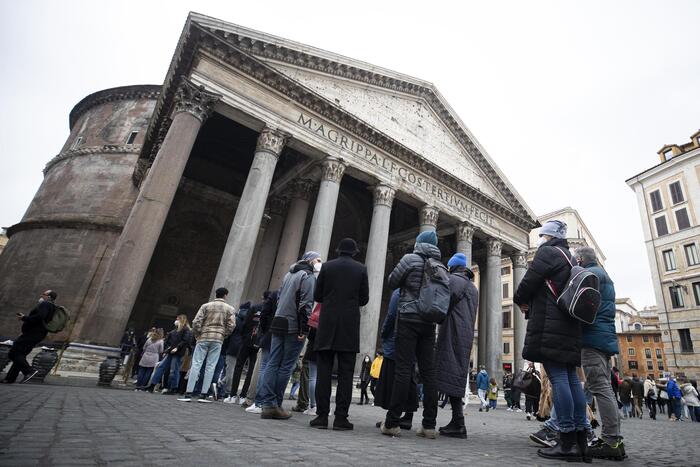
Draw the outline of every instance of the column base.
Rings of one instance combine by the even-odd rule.
[[[116,348],[85,344],[75,342],[69,344],[63,353],[57,368],[56,375],[66,377],[86,377],[97,378],[99,375],[99,365],[109,356],[121,357],[121,348]]]

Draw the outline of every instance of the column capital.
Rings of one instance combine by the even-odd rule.
[[[486,243],[487,247],[487,256],[501,256],[502,244],[500,240],[493,238],[489,238]]]
[[[527,268],[527,251],[519,251],[511,256],[511,260],[514,268]]]
[[[273,196],[268,199],[268,209],[270,215],[283,215],[287,209],[288,205],[288,199],[283,196]],[[265,213],[268,214],[268,212]]]
[[[261,132],[257,140],[256,148],[256,152],[267,152],[272,154],[276,157],[279,157],[283,148],[289,139],[289,135],[276,129],[266,126]]]
[[[313,180],[307,179],[295,179],[289,184],[288,191],[288,196],[291,198],[298,198],[304,200],[309,200],[314,189],[316,184]]]
[[[396,190],[388,184],[380,183],[373,187],[373,195],[374,205],[381,205],[391,207],[393,203],[394,198]]]
[[[187,112],[203,123],[207,120],[213,110],[214,105],[217,103],[221,96],[215,93],[207,91],[204,86],[197,86],[188,79],[183,78],[175,94],[173,115],[183,112]]]
[[[343,160],[331,157],[326,157],[321,163],[322,181],[331,181],[336,183],[340,183],[345,171],[346,165]]]
[[[476,229],[476,228],[467,222],[462,222],[457,225],[457,231],[456,229],[457,237],[457,241],[460,242],[466,241],[472,243],[473,235]]]
[[[436,228],[439,215],[439,211],[436,207],[427,205],[422,207],[420,211],[419,217],[421,226],[426,225],[430,225]]]

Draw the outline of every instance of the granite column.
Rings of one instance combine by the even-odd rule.
[[[485,362],[488,373],[498,381],[502,381],[503,370],[502,365],[502,340],[503,324],[501,270],[501,251],[502,245],[500,241],[492,238],[487,241],[487,252],[486,264],[487,274],[483,298],[486,302],[487,327],[486,332],[486,350]]]
[[[524,315],[521,311],[518,305],[514,304],[513,316],[514,340],[513,350],[514,360],[514,374],[523,368],[524,364],[524,360],[522,354],[526,332],[527,322]],[[511,257],[513,270],[513,294],[515,294],[524,276],[527,269],[527,253],[523,251],[519,251]]]
[[[320,185],[306,246],[306,251],[315,251],[319,253],[324,262],[328,259],[328,255],[341,181],[345,170],[346,166],[341,160],[331,157],[327,157],[322,163],[322,179]]]

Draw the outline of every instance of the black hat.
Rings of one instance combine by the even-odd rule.
[[[337,254],[343,254],[352,256],[356,255],[359,251],[356,242],[351,238],[345,238],[340,241],[336,250]]]

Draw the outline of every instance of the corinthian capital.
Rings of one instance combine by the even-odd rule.
[[[527,252],[523,251],[518,251],[518,252],[511,256],[512,263],[514,268],[523,268],[523,269],[527,268]]]
[[[439,210],[435,207],[425,205],[420,211],[420,218],[419,218],[421,226],[428,225],[436,227],[439,215]]]
[[[266,152],[274,154],[275,156],[279,156],[289,137],[286,133],[269,127],[265,127],[260,134],[257,141],[256,152]]]
[[[200,122],[204,123],[210,115],[216,102],[220,99],[220,95],[205,90],[204,86],[198,86],[187,79],[183,78],[175,94],[174,110],[174,114],[186,112],[197,118]]]
[[[474,231],[475,233],[475,227],[466,222],[463,222],[457,225],[457,242],[472,242]]]
[[[393,201],[395,194],[395,189],[388,185],[380,183],[374,187],[373,192],[374,205],[382,205],[390,207],[392,206]]]
[[[270,215],[283,215],[288,207],[288,198],[281,196],[273,196],[268,199],[268,206]]]
[[[501,256],[502,242],[497,239],[491,238],[486,241],[487,247],[487,256]]]
[[[304,200],[309,200],[313,191],[315,186],[315,181],[308,179],[296,179],[290,184],[288,193],[289,197],[294,198],[298,198]]]
[[[344,173],[346,166],[342,160],[328,157],[323,160],[321,165],[322,173],[322,181],[331,181],[336,183],[340,183]]]

